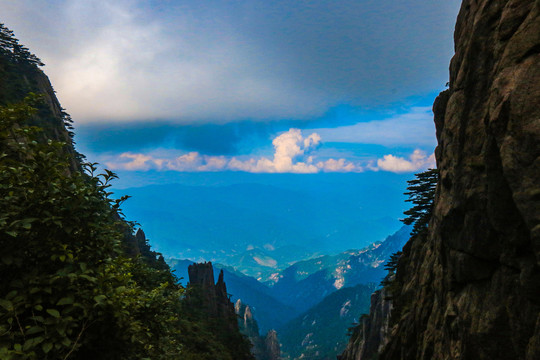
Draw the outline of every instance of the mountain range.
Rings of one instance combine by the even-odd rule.
[[[384,264],[392,254],[401,249],[409,237],[410,227],[404,225],[401,229],[381,242],[377,242],[361,250],[351,250],[335,255],[326,255],[307,260],[300,261],[281,271],[277,272],[272,281],[262,282],[241,272],[233,267],[217,263],[213,265],[217,276],[218,271],[223,270],[228,291],[233,301],[240,299],[244,303],[249,305],[261,330],[265,332],[271,329],[283,329],[287,327],[287,323],[319,303],[327,296],[343,288],[353,287],[360,284],[364,285],[373,284],[377,285],[385,275]],[[185,278],[180,282],[187,283],[187,267],[194,262],[190,260],[167,259],[167,261],[178,277]]]
[[[359,317],[369,311],[371,295],[376,288],[375,284],[360,284],[353,287],[346,287],[336,291],[323,299],[320,303],[288,323],[282,329],[278,330],[282,345],[282,358],[289,359],[334,360],[345,348],[348,341],[348,329],[359,321]]]
[[[337,254],[351,248],[362,248],[382,239],[402,226],[398,220],[402,215],[404,204],[394,199],[403,197],[406,175],[382,174],[394,180],[380,185],[372,185],[373,174],[342,174],[340,178],[331,174],[317,174],[316,178],[308,176],[304,178],[285,174],[227,174],[222,182],[211,182],[212,174],[208,174],[209,183],[194,185],[189,179],[192,175],[181,177],[189,180],[175,184],[155,185],[115,190],[117,196],[126,194],[133,197],[123,204],[123,210],[128,219],[138,219],[155,248],[169,258],[210,261],[232,266],[262,281],[267,281],[271,276],[298,261],[325,254]]]

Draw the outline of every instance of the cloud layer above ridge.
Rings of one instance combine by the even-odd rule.
[[[421,0],[357,1],[312,1],[308,2],[262,1],[190,1],[184,2],[120,0],[61,0],[53,2],[44,0],[0,0],[6,25],[47,64],[46,71],[51,78],[61,101],[78,123],[164,119],[179,123],[222,123],[244,119],[257,120],[308,119],[325,113],[329,108],[341,104],[374,107],[402,101],[406,97],[440,89],[446,81],[448,60],[452,51],[452,31],[459,0],[428,2]]]

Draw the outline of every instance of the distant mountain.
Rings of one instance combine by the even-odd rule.
[[[262,283],[253,277],[245,275],[231,266],[215,263],[214,268],[216,278],[219,270],[223,269],[228,291],[232,296],[233,301],[240,299],[251,307],[254,316],[263,332],[279,328],[292,319],[316,305],[327,296],[342,288],[355,286],[359,284],[379,283],[386,274],[384,264],[393,253],[401,249],[409,237],[410,227],[404,226],[396,233],[387,237],[384,241],[375,243],[361,250],[351,250],[335,255],[327,255],[308,260],[298,262],[281,271],[276,271],[272,280]],[[187,282],[187,267],[194,262],[189,260],[168,259],[168,263],[175,272],[176,276],[184,278],[183,283]],[[256,255],[260,253],[252,250],[251,254]]]
[[[323,256],[308,260],[298,262],[276,275],[274,284],[271,288],[271,294],[284,303],[294,307],[301,312],[307,310],[319,302],[326,296],[339,289],[362,284],[374,283],[378,284],[385,275],[384,264],[393,252],[400,251],[409,238],[411,227],[403,226],[399,231],[392,235],[387,237],[384,241],[375,243],[361,250],[351,250],[332,256]]]
[[[279,336],[282,346],[282,356],[286,359],[333,360],[344,350],[348,342],[347,329],[357,322],[362,314],[369,312],[370,301],[371,295],[375,289],[375,284],[357,285],[353,287],[346,287],[336,291],[325,298],[318,304],[300,316],[291,321],[278,331]]]
[[[300,260],[309,259],[321,254],[319,254],[299,246],[289,245],[278,249],[268,248],[263,249],[257,248],[250,249],[236,255],[230,256],[225,262],[244,274],[251,276],[262,282],[270,282],[278,275],[280,271],[295,263]]]
[[[178,184],[156,185],[116,190],[116,196],[125,194],[134,196],[122,206],[128,219],[138,219],[155,248],[167,257],[211,261],[233,266],[245,273],[253,270],[254,262],[260,269],[249,274],[265,280],[270,274],[284,269],[294,262],[320,254],[338,253],[350,248],[360,248],[382,239],[391,231],[397,230],[400,225],[398,219],[403,211],[402,194],[405,185],[393,186],[369,184],[371,174],[343,174],[339,177],[321,174],[316,177],[303,177],[257,174],[232,175],[235,183],[194,185]],[[264,257],[253,256],[251,250],[261,251]]]
[[[251,277],[242,274],[229,267],[219,264],[214,264],[214,275],[216,279],[221,269],[224,273],[224,280],[227,285],[227,289],[232,301],[241,300],[244,304],[249,304],[252,312],[258,323],[259,328],[264,332],[280,327],[293,318],[298,315],[298,311],[292,307],[284,304],[278,299],[271,294],[271,289]],[[188,275],[187,268],[194,262],[190,260],[186,260],[168,259],[168,263],[178,277],[182,277],[181,283],[187,284]]]

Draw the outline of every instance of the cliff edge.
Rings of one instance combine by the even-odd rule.
[[[412,239],[405,246],[397,270],[397,279],[400,289],[393,294],[392,326],[387,344],[379,353],[379,359],[540,359],[540,206],[540,21],[540,0],[463,0],[455,31],[455,55],[451,61],[449,89],[441,93],[434,103],[434,111],[438,145],[435,153],[440,176],[432,217],[427,234]],[[365,358],[344,355],[343,360]]]

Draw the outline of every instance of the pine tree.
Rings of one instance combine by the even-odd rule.
[[[7,28],[4,24],[0,23],[0,52],[5,56],[12,62],[38,66],[45,66],[38,57],[30,52],[27,48],[19,43],[19,40],[14,37],[14,32]]]
[[[438,169],[429,169],[426,171],[421,173],[415,174],[415,179],[408,181],[409,186],[406,189],[410,191],[403,193],[409,196],[406,202],[411,202],[415,205],[403,213],[408,216],[401,221],[407,225],[414,225],[410,236],[415,236],[426,230],[432,214],[433,205],[438,178]]]

